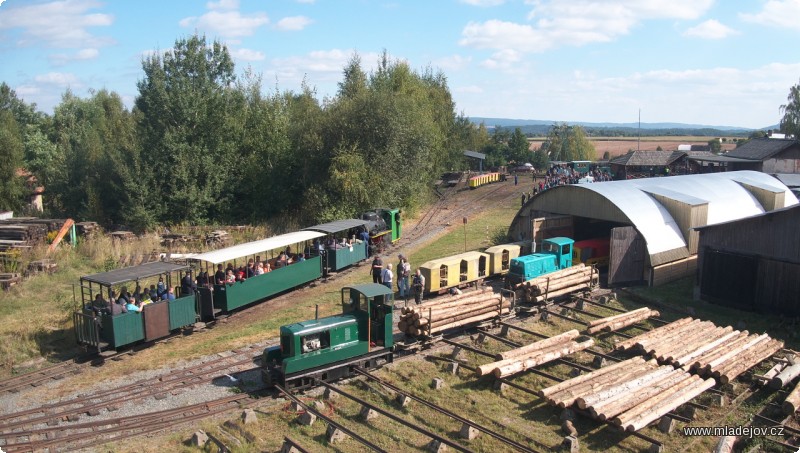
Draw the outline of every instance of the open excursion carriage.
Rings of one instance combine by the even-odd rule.
[[[73,314],[76,338],[78,343],[98,352],[117,348],[142,341],[150,341],[167,336],[172,332],[195,323],[197,310],[195,296],[178,296],[174,299],[155,302],[143,306],[142,312],[132,312],[113,315],[103,306],[94,306],[97,310],[92,309],[95,298],[99,293],[106,302],[123,287],[133,291],[137,285],[146,290],[161,277],[165,284],[165,288],[173,287],[188,270],[189,266],[166,262],[154,262],[85,276],[80,279],[80,295],[81,305]]]

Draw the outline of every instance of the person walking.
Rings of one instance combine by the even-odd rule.
[[[418,306],[422,302],[425,283],[425,277],[421,274],[421,270],[418,268],[415,273],[412,280],[412,289],[414,296],[415,302]]]
[[[405,258],[402,254],[398,256],[399,260],[399,263],[397,267],[397,284],[399,293],[399,297],[407,300],[410,294],[409,282],[410,272],[410,265],[406,257]]]
[[[373,279],[373,283],[382,283],[382,278],[381,280],[382,275],[383,265],[382,261],[379,255],[376,255],[372,262],[371,271]]]
[[[392,272],[393,265],[389,262],[382,271],[381,275],[381,279],[384,286],[385,286],[391,290],[394,277],[393,270]]]

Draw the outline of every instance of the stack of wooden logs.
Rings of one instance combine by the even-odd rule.
[[[541,303],[547,300],[574,293],[580,291],[586,291],[598,283],[599,275],[593,267],[588,267],[581,263],[572,267],[554,272],[517,284],[515,288],[519,297],[523,298],[527,303]]]
[[[688,318],[683,318],[635,337],[617,343],[615,348],[619,350],[634,348],[655,358],[660,362],[696,371],[699,375],[717,378],[724,385],[781,349],[784,342],[772,339],[767,335],[751,335],[746,331],[733,330],[730,326],[724,328],[716,326],[711,322]]]
[[[643,307],[629,312],[613,316],[597,319],[590,322],[587,329],[587,333],[593,334],[603,331],[615,331],[642,321],[650,317],[659,317],[660,313],[647,307]]]
[[[454,328],[479,322],[509,313],[511,308],[510,301],[490,291],[483,291],[479,292],[472,292],[453,297],[440,297],[416,306],[402,307],[397,329],[409,335],[416,336],[425,334],[430,335]]]
[[[93,221],[75,222],[76,229],[78,234],[85,237],[93,236],[95,234],[101,231],[101,229],[98,223]]]
[[[503,378],[542,364],[550,362],[559,358],[588,348],[594,345],[594,341],[590,339],[580,342],[576,341],[580,334],[577,330],[573,330],[518,348],[501,353],[495,357],[496,361],[477,367],[476,374],[480,376],[491,374],[498,378]]]
[[[11,223],[7,222],[0,223],[0,250],[6,250],[12,248],[30,247],[36,244],[45,242],[46,236],[48,231],[46,226],[33,223],[26,224],[22,223]]]
[[[540,390],[539,394],[551,404],[561,407],[575,406],[587,410],[594,417],[600,420],[608,420],[625,431],[637,431],[681,405],[686,403],[715,385],[715,381],[711,379],[704,380],[681,369],[676,369],[669,365],[659,366],[655,360],[646,361],[642,358],[635,357]]]

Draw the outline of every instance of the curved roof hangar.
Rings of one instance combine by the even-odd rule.
[[[776,209],[798,204],[797,198],[783,183],[768,174],[752,171],[719,173],[652,178],[562,186],[551,189],[535,197],[524,206],[512,223],[512,230],[520,228],[519,221],[527,212],[538,211],[597,219],[633,225],[645,239],[652,266],[686,257],[696,252],[696,235],[691,228],[720,223],[756,215]]]

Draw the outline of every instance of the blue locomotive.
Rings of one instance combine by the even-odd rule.
[[[541,251],[533,254],[518,257],[511,260],[509,272],[506,275],[506,286],[510,287],[539,276],[544,275],[559,270],[571,267],[573,263],[573,252],[574,240],[566,237],[554,237],[542,241],[542,246]]]

